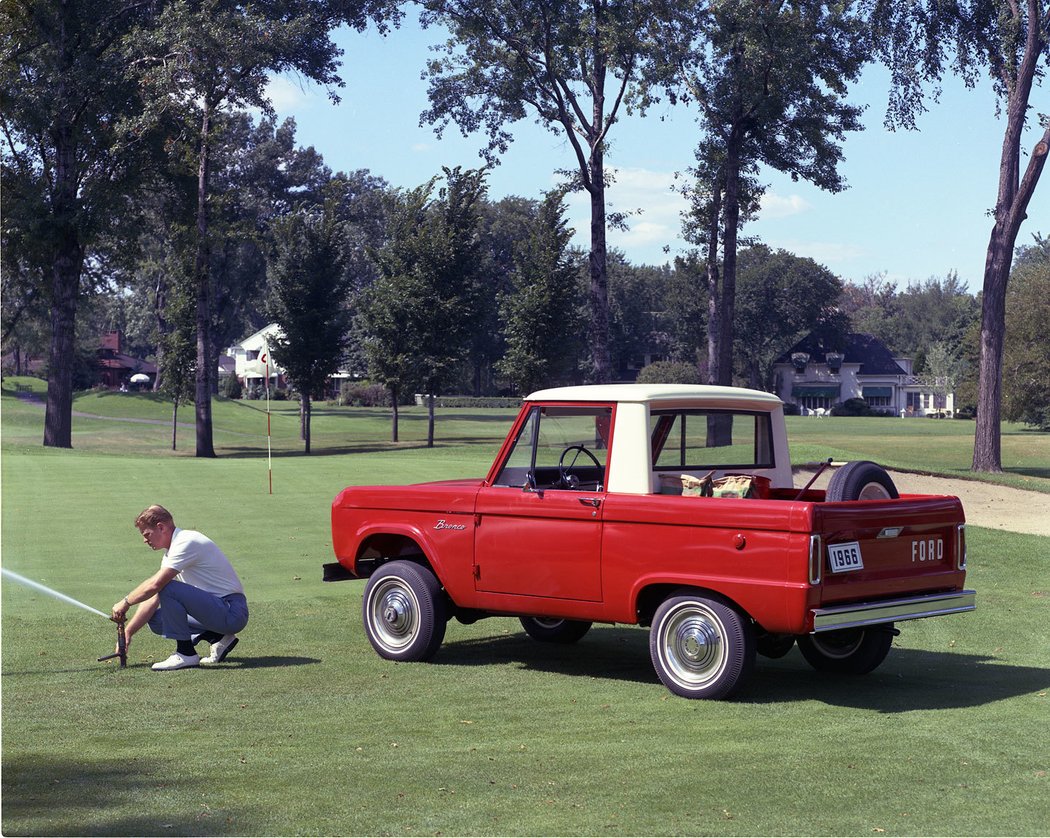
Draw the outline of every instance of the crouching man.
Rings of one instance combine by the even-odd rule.
[[[161,506],[153,505],[144,510],[134,522],[151,550],[165,550],[160,569],[112,607],[112,619],[122,621],[131,605],[139,605],[125,627],[127,643],[144,624],[152,631],[176,642],[176,651],[164,661],[153,664],[152,669],[159,671],[174,670],[222,662],[238,642],[237,633],[247,625],[249,614],[242,584],[228,559],[217,545],[201,533],[176,527],[170,513]],[[210,654],[202,658],[194,648],[201,640],[210,643]]]

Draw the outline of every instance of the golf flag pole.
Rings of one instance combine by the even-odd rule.
[[[270,407],[269,384],[269,374],[268,351],[261,356],[265,366],[266,415],[267,413],[267,441],[268,463],[269,494],[272,495],[272,464],[271,441],[271,420]]]

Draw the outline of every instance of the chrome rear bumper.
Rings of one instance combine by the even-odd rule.
[[[859,603],[823,608],[813,609],[813,633],[882,624],[966,612],[975,610],[976,591],[964,590],[957,592],[927,595],[875,602]]]

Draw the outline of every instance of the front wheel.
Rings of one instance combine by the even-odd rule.
[[[447,605],[438,580],[429,569],[408,561],[393,561],[379,567],[369,578],[365,588],[362,605],[364,626],[370,643],[382,658],[399,661],[425,661],[432,658],[443,641],[447,622]]]
[[[892,623],[884,626],[848,629],[801,636],[796,640],[803,656],[812,667],[819,671],[850,675],[861,675],[872,671],[882,663],[891,648],[894,633]]]
[[[528,635],[535,640],[543,642],[569,644],[576,642],[586,635],[593,623],[586,621],[579,621],[555,618],[519,617],[520,623]]]
[[[670,597],[661,604],[654,615],[649,641],[652,663],[660,679],[671,692],[683,697],[695,699],[721,699],[729,696],[745,682],[754,667],[755,645],[752,627],[742,615],[728,604],[692,593],[684,593]]]

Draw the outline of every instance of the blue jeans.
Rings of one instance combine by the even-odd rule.
[[[242,594],[232,594],[221,597],[185,583],[172,580],[159,592],[159,606],[148,622],[151,631],[172,640],[190,640],[194,634],[209,630],[224,635],[239,633],[246,625],[249,617],[246,597]]]

